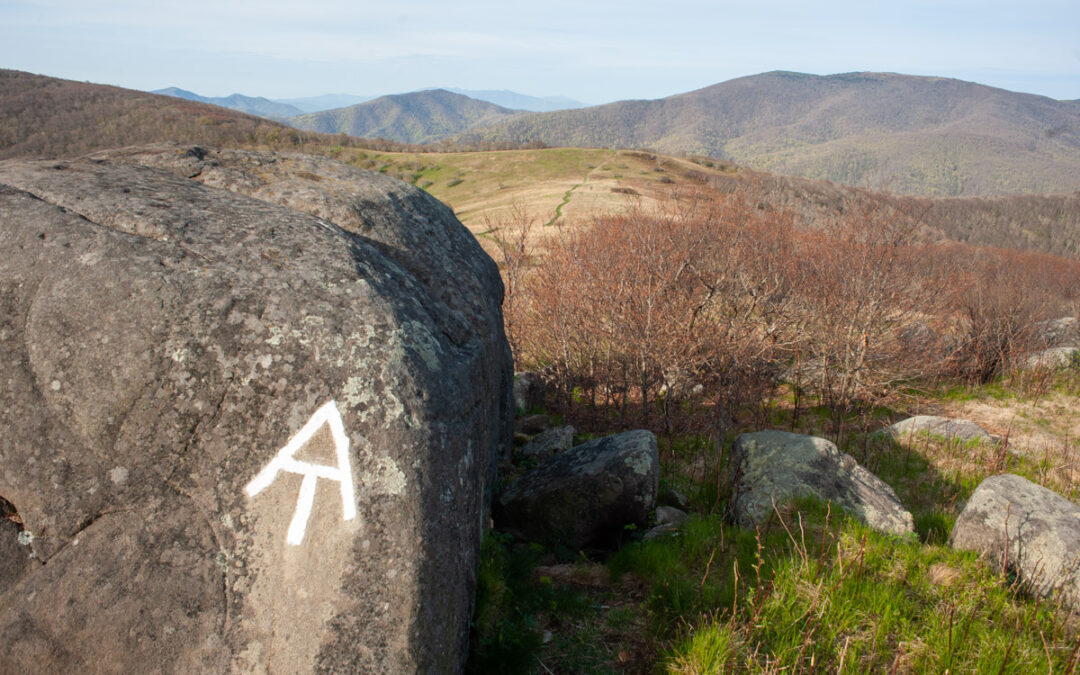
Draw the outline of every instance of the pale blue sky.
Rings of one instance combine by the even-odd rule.
[[[475,89],[509,89],[537,96],[562,95],[593,103],[630,98],[658,98],[738,77],[778,69],[822,74],[869,70],[952,77],[1057,98],[1080,99],[1080,0],[983,1],[925,0],[921,2],[749,0],[735,2],[696,0],[551,0],[527,5],[495,0],[396,0],[383,2],[329,0],[0,0],[0,67],[140,89],[176,86],[212,96],[240,93],[281,98],[336,92],[373,95],[441,86]]]

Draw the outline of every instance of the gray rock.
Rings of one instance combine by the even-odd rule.
[[[1016,572],[1020,578],[1045,596],[1059,590],[1072,606],[1080,608],[1080,507],[1054,492],[1016,475],[1006,474],[986,478],[974,492],[957,520],[950,537],[950,545],[957,549],[976,551],[986,556],[999,566],[1006,566]]]
[[[581,444],[528,472],[511,485],[499,499],[498,521],[507,529],[534,541],[567,543],[575,547],[608,545],[618,538],[627,524],[643,525],[654,505],[658,486],[659,462],[656,438],[650,431],[638,430],[597,439]]]
[[[679,524],[673,523],[664,523],[655,526],[646,531],[642,538],[646,541],[658,539],[678,534],[681,529]]]
[[[1080,343],[1080,322],[1074,317],[1063,317],[1036,323],[1035,328],[1036,337],[1043,343],[1050,347],[1074,345]]]
[[[1028,370],[1053,370],[1080,363],[1080,348],[1068,346],[1050,348],[1033,353],[1027,356],[1024,361],[1024,367]]]
[[[647,541],[676,534],[680,531],[682,525],[688,516],[685,512],[677,508],[666,506],[658,506],[656,509],[656,525],[650,529],[643,535],[643,539]]]
[[[546,460],[570,449],[573,444],[573,440],[576,430],[573,426],[565,425],[558,427],[553,427],[542,432],[529,441],[521,450],[523,456]]]
[[[892,488],[868,471],[826,439],[780,431],[763,431],[738,435],[732,449],[733,482],[734,486],[733,513],[736,523],[743,527],[752,527],[765,521],[773,511],[793,499],[803,496],[812,496],[831,501],[854,514],[876,530],[902,535],[913,532],[913,517],[901,504]]]
[[[948,441],[973,442],[994,442],[998,439],[973,422],[966,420],[955,420],[939,416],[919,415],[898,422],[875,433],[879,435],[893,438],[899,441],[907,441],[922,435],[939,438]]]
[[[519,433],[523,433],[531,435],[538,434],[550,428],[551,422],[549,415],[540,414],[536,414],[518,418],[514,424],[514,430]]]
[[[537,373],[527,371],[515,372],[513,390],[516,409],[524,411],[543,405],[543,381]]]
[[[0,162],[0,495],[17,509],[37,564],[0,594],[0,672],[313,672],[459,672],[466,655],[476,567],[497,453],[508,444],[512,418],[511,365],[501,323],[501,286],[496,267],[447,209],[420,190],[333,162],[255,153],[217,153],[234,183],[210,188],[212,154],[171,150],[178,165],[190,161],[204,183],[145,165],[164,151],[126,151],[130,161]],[[283,203],[326,208],[317,216],[264,200],[277,189]],[[294,450],[296,465],[270,464],[275,457]],[[309,185],[289,198],[287,185]]]
[[[658,506],[655,513],[657,525],[673,524],[679,526],[687,519],[687,513],[677,508],[666,506]]]

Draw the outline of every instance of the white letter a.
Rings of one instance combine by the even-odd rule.
[[[342,418],[335,402],[331,400],[322,406],[300,430],[253,479],[246,487],[247,492],[252,498],[275,481],[279,470],[303,475],[295,512],[288,531],[287,542],[292,545],[298,545],[302,543],[313,505],[318,477],[340,481],[343,510],[343,519],[347,521],[356,517],[355,493],[349,455],[349,439],[345,432]],[[329,425],[336,449],[337,467],[309,463],[295,459],[294,455],[310,440],[323,424]]]

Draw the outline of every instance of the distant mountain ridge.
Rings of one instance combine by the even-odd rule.
[[[348,107],[290,117],[287,122],[296,128],[325,133],[340,133],[369,138],[382,138],[409,143],[427,143],[441,140],[475,127],[493,123],[523,113],[441,89],[436,89],[382,97]]]
[[[474,99],[490,102],[509,109],[542,112],[588,107],[588,104],[561,96],[535,97],[508,90],[469,90],[453,88],[445,88],[449,91],[467,96]]]
[[[205,97],[192,92],[174,87],[156,90],[149,93],[171,96],[200,102],[240,111],[246,113],[274,119],[280,119],[303,113],[302,109],[295,106],[271,100],[261,97],[252,97],[235,93],[226,97]]]
[[[346,107],[373,100],[380,97],[371,95],[358,95],[341,93],[286,99],[271,99],[234,94],[227,97],[207,97],[174,86],[149,92],[212,104],[252,114],[278,119],[309,113]],[[470,98],[495,104],[509,109],[542,112],[585,107],[587,104],[563,96],[536,97],[508,90],[470,90],[454,88],[441,88],[453,93],[464,95]],[[432,88],[421,91],[435,90],[440,88]]]
[[[299,109],[294,115],[345,107],[377,98],[376,96],[368,96],[337,93],[335,94],[326,94],[317,96],[285,99],[273,99],[280,103],[289,105]]]
[[[731,160],[760,170],[904,192],[935,195],[969,195],[1020,192],[1065,192],[1080,188],[1080,112],[1074,104],[952,79],[880,73],[854,73],[824,76],[779,71],[731,80],[695,91],[656,100],[623,101],[576,110],[526,114],[468,130],[454,138],[460,141],[538,142],[553,146],[650,148],[661,152],[698,154]]]

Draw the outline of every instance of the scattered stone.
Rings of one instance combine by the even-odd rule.
[[[832,442],[822,438],[780,431],[762,431],[737,436],[732,451],[733,482],[734,486],[733,513],[735,520],[740,527],[753,527],[766,521],[775,510],[793,499],[811,495],[834,503],[849,511],[877,530],[901,535],[914,532],[912,515],[902,506],[893,489],[856,462],[851,456],[841,452]]]
[[[698,396],[704,392],[704,386],[691,374],[680,368],[671,368],[664,372],[664,380],[658,392],[661,395],[667,395],[679,398],[685,398],[693,396]]]
[[[990,434],[973,422],[966,420],[955,420],[939,416],[919,415],[898,422],[875,433],[880,436],[887,436],[899,441],[907,441],[920,435],[927,435],[931,437],[937,437],[947,441],[974,442],[998,442],[998,438]]]
[[[665,506],[658,506],[656,510],[656,525],[645,533],[643,537],[644,540],[650,540],[678,533],[681,529],[682,525],[688,516],[685,512],[677,508]]]
[[[654,505],[658,486],[659,460],[656,438],[650,431],[636,430],[593,440],[572,448],[525,474],[510,486],[500,498],[497,520],[504,528],[533,541],[548,543],[560,542],[579,548],[587,546],[609,546],[620,538],[627,524],[644,525]]]
[[[551,427],[551,421],[549,416],[544,414],[536,414],[519,418],[515,421],[514,426],[515,432],[533,435],[543,432]]]
[[[657,499],[657,504],[665,506],[671,506],[685,511],[689,506],[689,501],[683,493],[673,488],[666,488],[660,492]]]
[[[0,495],[18,510],[22,551],[39,560],[0,595],[0,672],[460,672],[466,657],[480,543],[498,452],[509,445],[512,422],[512,367],[501,321],[501,284],[496,266],[447,208],[417,188],[330,160],[234,151],[186,153],[172,147],[170,159],[203,171],[199,181],[148,166],[165,151],[117,151],[131,160],[0,161]],[[327,180],[289,179],[299,166]],[[0,527],[0,550],[9,551],[11,524]],[[294,466],[270,464],[294,451]]]
[[[573,444],[573,440],[576,430],[572,425],[549,428],[537,435],[521,449],[522,455],[542,460],[548,459],[570,449]]]
[[[543,405],[543,382],[538,373],[527,371],[515,372],[513,388],[515,404],[518,411],[526,411]]]
[[[650,528],[643,536],[643,540],[648,541],[678,534],[680,531],[680,526],[674,523],[665,523]]]
[[[1074,317],[1064,317],[1041,322],[1035,325],[1036,335],[1041,342],[1049,347],[1068,346],[1080,343],[1080,322]]]
[[[1033,353],[1027,356],[1024,361],[1024,367],[1028,370],[1052,370],[1080,364],[1080,348],[1068,346],[1050,348]]]
[[[674,507],[664,506],[658,506],[656,509],[656,521],[657,525],[673,524],[677,526],[681,526],[688,516],[686,512]]]
[[[974,492],[957,520],[950,537],[950,545],[956,549],[975,551],[986,556],[998,566],[1007,567],[1046,597],[1059,590],[1073,607],[1080,607],[1080,507],[1056,493],[1017,475],[1005,474],[986,478]]]

